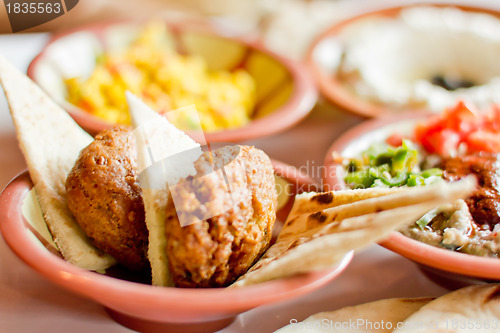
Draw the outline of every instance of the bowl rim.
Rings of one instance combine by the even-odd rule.
[[[415,240],[396,231],[394,231],[385,239],[379,242],[380,245],[394,252],[420,264],[434,268],[439,270],[466,276],[483,279],[500,280],[500,259],[496,258],[483,257],[464,253],[456,252],[442,248],[437,247]],[[340,155],[352,142],[354,142],[362,135],[378,129],[401,122],[428,118],[437,115],[428,113],[404,113],[393,116],[385,116],[366,121],[350,129],[333,142],[328,151],[324,160],[325,172],[323,176],[323,182],[325,186],[329,186],[336,189],[345,189],[345,184],[342,180],[338,178],[339,171],[344,169],[333,160],[332,153],[337,151]]]
[[[353,252],[348,253],[337,266],[333,268],[266,282],[254,285],[236,288],[189,289],[169,287],[158,287],[114,278],[80,268],[69,263],[60,257],[41,249],[39,244],[33,242],[25,231],[26,227],[21,210],[21,206],[25,196],[32,187],[28,171],[24,171],[12,180],[5,188],[0,197],[0,230],[6,243],[16,255],[33,269],[56,284],[122,313],[155,321],[164,314],[166,309],[178,312],[187,311],[189,320],[194,322],[218,315],[237,314],[258,306],[298,297],[314,290],[330,282],[340,275],[352,260]],[[287,164],[279,163],[282,169],[281,176],[287,178],[290,172],[283,168]],[[180,315],[178,320],[185,321]],[[141,303],[141,308],[135,305]]]
[[[273,112],[260,118],[253,119],[245,126],[238,128],[205,133],[205,140],[211,142],[234,141],[242,141],[264,137],[283,131],[295,125],[310,113],[318,100],[319,94],[316,84],[307,65],[280,55],[264,46],[263,41],[244,35],[236,37],[221,33],[214,26],[209,24],[201,26],[189,21],[173,22],[162,20],[174,33],[185,32],[201,34],[245,45],[248,48],[266,55],[281,64],[290,75],[293,86],[293,90],[287,101]],[[118,25],[141,25],[150,20],[116,20],[103,22],[91,23],[53,34],[40,52],[30,63],[27,70],[27,75],[36,83],[36,69],[39,63],[47,54],[47,49],[55,42],[74,33],[89,32],[98,37],[107,28]],[[76,107],[65,100],[61,105],[83,128],[94,134],[113,125]],[[201,136],[193,134],[195,139],[202,140]]]
[[[305,60],[322,96],[323,96],[331,103],[351,113],[368,118],[371,118],[390,114],[390,107],[358,98],[355,93],[350,91],[344,87],[342,83],[336,76],[327,74],[322,71],[320,66],[316,63],[314,54],[321,43],[330,38],[335,37],[346,27],[355,22],[374,16],[396,17],[400,11],[408,8],[425,7],[433,7],[442,8],[453,7],[465,11],[470,12],[490,14],[500,19],[500,10],[485,7],[447,2],[440,3],[432,2],[427,2],[409,3],[401,5],[384,6],[376,9],[362,12],[349,17],[334,24],[327,28],[315,38],[314,38],[306,52]],[[428,109],[421,107],[405,107],[400,113],[411,111],[419,113],[428,112]]]

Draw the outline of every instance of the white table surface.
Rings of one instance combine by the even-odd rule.
[[[283,303],[258,308],[240,315],[234,323],[220,332],[270,332],[288,323],[293,319],[301,320],[314,313],[391,297],[438,296],[444,294],[447,290],[430,281],[413,263],[377,245],[356,254],[351,264],[341,276],[324,287],[304,297]],[[111,319],[100,305],[70,293],[49,282],[20,261],[0,238],[0,332],[17,332],[21,333],[42,332],[130,332]],[[357,117],[340,112],[325,104],[317,109],[304,121],[297,126],[280,134],[250,142],[268,153],[271,157],[296,166],[305,166],[313,177],[318,177],[317,171],[331,142],[349,127],[362,121]],[[15,133],[4,95],[0,92],[0,189],[4,188],[11,179],[27,167],[17,144]],[[0,52],[25,73],[30,61],[47,41],[49,34],[15,34],[11,35],[0,35]]]

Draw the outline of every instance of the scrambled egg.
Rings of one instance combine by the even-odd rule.
[[[153,109],[160,113],[195,104],[203,129],[208,132],[227,128],[235,128],[248,124],[255,102],[255,82],[251,75],[243,69],[232,71],[210,71],[202,58],[195,55],[182,55],[173,50],[168,41],[166,26],[162,23],[152,23],[142,28],[138,36],[125,50],[102,54],[97,59],[95,69],[89,78],[74,77],[66,80],[67,98],[69,102],[111,123],[126,124],[130,123],[124,91],[128,90],[141,98]],[[170,120],[183,130],[197,129],[199,124],[196,119],[178,119],[167,114]]]

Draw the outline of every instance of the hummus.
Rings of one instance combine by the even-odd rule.
[[[477,229],[466,204],[462,199],[455,202],[456,203],[439,208],[439,212],[433,220],[432,225],[422,228],[416,223],[399,231],[404,235],[417,240],[434,246],[446,248],[455,251],[476,255],[488,257],[498,257],[500,253],[500,236],[496,229],[500,229],[496,226],[493,230]]]
[[[499,154],[481,153],[459,157],[444,158],[440,165],[444,170],[444,178],[448,181],[454,181],[473,173],[477,177],[479,186],[466,200],[459,200],[453,204],[440,207],[429,212],[414,224],[400,231],[405,235],[415,239],[435,246],[442,247],[452,250],[481,256],[498,257],[500,253],[500,205],[500,187]]]
[[[440,8],[423,6],[403,9],[397,17],[391,18],[379,16],[363,19],[345,28],[340,36],[343,46],[343,54],[338,64],[337,75],[355,94],[368,101],[379,104],[388,105],[395,110],[407,108],[425,108],[438,112],[453,105],[460,99],[482,108],[500,102],[500,63],[498,59],[500,52],[500,20],[489,14],[467,12],[451,7]]]

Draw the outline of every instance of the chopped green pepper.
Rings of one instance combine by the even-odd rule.
[[[376,178],[370,174],[370,170],[362,170],[353,172],[347,174],[344,180],[352,188],[366,188],[371,187],[371,186]]]
[[[371,146],[364,152],[360,158],[349,160],[346,166],[347,175],[345,177],[346,184],[351,188],[410,186],[420,186],[434,183],[442,180],[443,171],[438,168],[433,168],[422,171],[420,170],[418,150],[410,140],[403,140],[402,145],[398,147],[394,147],[386,144],[375,144]]]
[[[394,177],[390,177],[390,178],[383,175],[380,179],[383,183],[391,187],[397,186],[401,186],[405,185],[406,181],[408,177],[408,173],[404,172],[401,172],[401,173]]]
[[[433,219],[437,217],[440,212],[440,210],[436,208],[437,209],[432,209],[432,210],[428,212],[418,220],[417,220],[416,224],[423,230]]]
[[[418,186],[425,185],[425,181],[424,177],[420,175],[413,174],[411,175],[410,175],[407,182],[407,186]]]
[[[428,178],[434,176],[441,177],[443,174],[443,170],[439,168],[430,168],[432,169],[428,169],[421,172],[421,176],[425,178]]]

